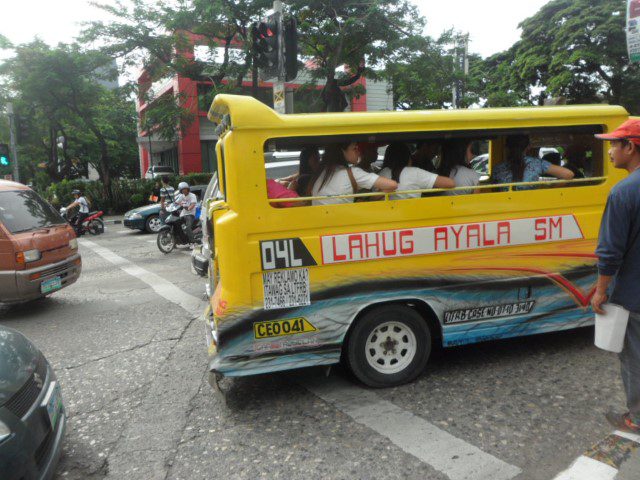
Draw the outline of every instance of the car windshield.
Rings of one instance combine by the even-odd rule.
[[[17,191],[10,191],[0,192],[0,221],[11,233],[15,233],[39,229],[56,225],[64,224],[65,222],[59,213],[47,202],[42,199],[38,194],[31,190],[19,190]]]
[[[173,173],[173,168],[169,166],[156,166],[155,168],[154,166],[154,171],[157,173]]]

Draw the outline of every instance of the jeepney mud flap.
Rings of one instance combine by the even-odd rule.
[[[214,392],[215,396],[221,400],[227,406],[227,400],[229,389],[226,389],[220,384],[224,377],[221,373],[213,371],[209,371],[207,379]]]

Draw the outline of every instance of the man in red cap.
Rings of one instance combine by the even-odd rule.
[[[598,257],[598,280],[591,304],[596,313],[604,314],[603,304],[608,300],[627,309],[630,313],[623,350],[620,354],[622,380],[627,400],[628,411],[624,413],[609,411],[606,415],[607,420],[618,429],[640,434],[640,174],[640,119],[630,119],[611,133],[595,135],[599,139],[610,140],[609,156],[614,167],[627,170],[630,175],[613,187],[609,195],[602,219],[596,253]],[[610,289],[610,299],[607,293]]]

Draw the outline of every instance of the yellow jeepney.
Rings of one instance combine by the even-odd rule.
[[[382,387],[410,381],[424,370],[432,349],[587,326],[594,318],[589,306],[595,279],[595,248],[600,219],[610,188],[624,176],[609,164],[605,146],[592,135],[612,130],[629,117],[622,107],[598,105],[495,109],[280,115],[251,97],[218,95],[212,105],[208,117],[218,125],[217,159],[221,198],[207,205],[207,227],[212,255],[210,273],[211,304],[206,316],[211,371],[218,375],[239,376],[345,362],[359,380],[370,386]],[[395,200],[390,193],[360,193],[343,196],[360,200],[343,204],[310,206],[309,198],[293,200],[301,204],[294,208],[278,208],[278,202],[267,198],[265,153],[299,151],[306,146],[323,147],[336,142],[367,142],[382,147],[391,142],[437,142],[456,138],[480,140],[486,147],[487,171],[480,185],[452,197],[437,190],[421,191],[417,198]],[[585,153],[581,178],[565,181],[542,178],[533,182],[495,185],[490,175],[504,159],[507,136],[528,134],[532,150],[565,152],[577,145]]]

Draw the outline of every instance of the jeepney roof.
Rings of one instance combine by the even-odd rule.
[[[561,120],[565,124],[569,121],[588,117],[602,119],[606,117],[628,117],[628,113],[622,106],[598,105],[578,105],[471,109],[353,112],[290,114],[280,115],[263,103],[253,97],[227,94],[220,94],[215,97],[208,114],[208,118],[219,126],[220,131],[232,129],[323,129],[329,125],[333,128],[350,127],[381,127],[393,125],[411,128],[421,126],[430,129],[430,124],[439,129],[446,130],[455,126],[460,129],[460,122],[484,121],[491,123]]]

